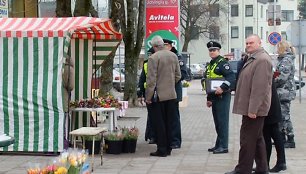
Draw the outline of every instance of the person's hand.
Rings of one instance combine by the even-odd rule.
[[[147,105],[148,104],[149,104],[153,103],[149,100],[146,100]]]
[[[257,114],[249,113],[248,112],[248,117],[254,119],[256,119],[257,116],[255,115]]]
[[[211,101],[207,101],[206,104],[207,107],[211,107],[212,106],[212,102]]]
[[[221,95],[223,92],[222,88],[218,87],[215,87],[216,91],[215,92],[216,95]]]
[[[145,103],[145,99],[143,97],[139,97],[141,98],[138,98],[139,103],[142,105],[146,104]]]

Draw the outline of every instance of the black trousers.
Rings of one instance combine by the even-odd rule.
[[[180,114],[179,107],[179,103],[176,99],[175,104],[175,114],[172,127],[172,139],[171,144],[172,146],[176,146],[181,147],[182,138],[181,137],[181,129]]]
[[[256,171],[259,172],[264,172],[268,171],[268,166],[267,162],[266,153],[265,143],[263,135],[263,128],[265,117],[260,117],[259,115],[256,119],[252,119],[247,116],[243,116],[242,121],[242,123],[240,131],[240,144],[239,159],[238,164],[234,170],[242,174],[251,174],[254,160],[255,160],[256,164]]]
[[[152,105],[152,117],[153,129],[155,132],[157,143],[157,151],[162,152],[160,153],[165,153],[172,150],[171,148],[172,132],[172,127],[175,114],[175,108],[176,100],[174,99],[172,100],[154,102],[149,105]]]
[[[277,160],[276,164],[286,164],[285,154],[284,143],[282,136],[282,134],[279,127],[279,123],[276,123],[272,124],[265,124],[263,129],[263,133],[265,141],[266,147],[267,157],[267,161],[269,165],[272,149],[272,143],[271,139],[273,139],[277,155]]]
[[[155,116],[151,114],[153,113],[152,110],[152,104],[148,105],[146,105],[148,114],[147,116],[147,120],[145,134],[145,140],[146,142],[149,138],[150,140],[152,139],[156,139],[155,132],[152,122],[152,117]]]

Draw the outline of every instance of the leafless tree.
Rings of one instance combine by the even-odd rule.
[[[180,18],[181,28],[181,36],[183,40],[183,44],[182,51],[185,52],[188,50],[188,46],[191,40],[201,37],[210,38],[208,37],[212,36],[218,37],[214,39],[216,39],[225,37],[218,31],[220,25],[219,20],[219,13],[228,13],[228,0],[219,1],[221,0],[180,0],[181,14]]]
[[[117,8],[120,7],[119,13],[120,17],[116,18],[120,26],[120,30],[123,35],[123,39],[125,46],[125,79],[124,96],[124,100],[129,101],[129,104],[136,105],[137,98],[136,94],[137,86],[137,77],[138,63],[139,57],[143,42],[144,34],[144,6],[145,0],[113,0],[114,6],[112,4],[112,9],[113,7]]]

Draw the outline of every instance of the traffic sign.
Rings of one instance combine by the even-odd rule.
[[[280,34],[276,32],[274,32],[270,33],[270,35],[268,36],[268,40],[270,44],[275,45],[281,41],[282,39]]]

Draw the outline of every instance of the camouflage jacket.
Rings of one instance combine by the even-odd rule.
[[[280,55],[278,58],[278,62],[276,66],[276,71],[280,72],[278,77],[276,77],[275,82],[280,101],[290,101],[295,99],[296,93],[295,89],[296,89],[294,78],[295,69],[294,62],[295,57],[293,54],[289,53],[288,53],[284,55]]]

